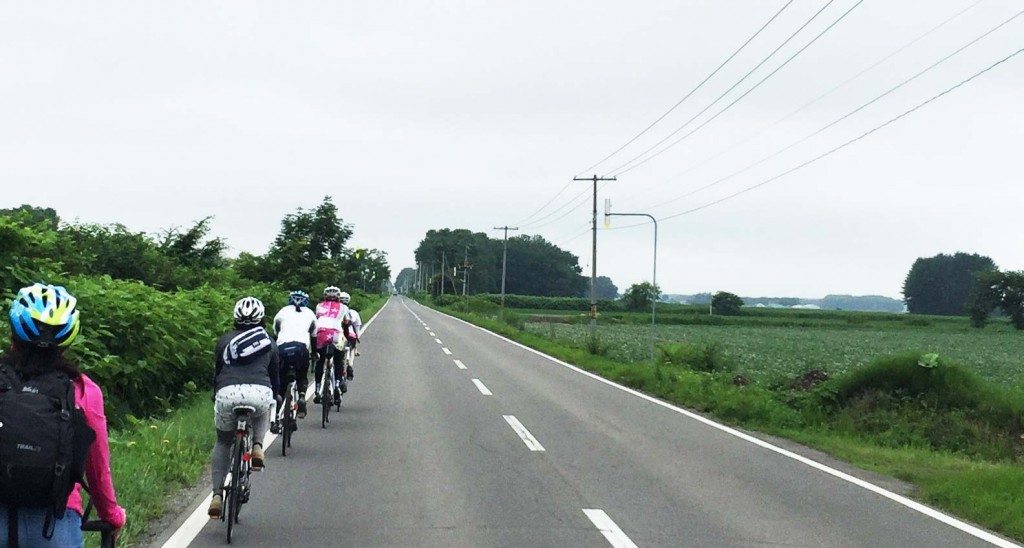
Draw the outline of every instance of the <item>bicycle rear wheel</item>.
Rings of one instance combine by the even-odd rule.
[[[242,437],[236,435],[232,449],[232,463],[230,468],[231,478],[231,483],[227,490],[224,502],[226,506],[223,511],[222,518],[226,516],[227,524],[227,543],[232,543],[233,526],[237,521],[237,516],[240,502],[239,498],[241,482],[240,480],[242,455],[243,449],[243,441]]]
[[[326,428],[327,423],[329,422],[328,417],[330,412],[330,408],[332,404],[332,396],[330,388],[326,386],[325,382],[325,386],[322,390],[321,396],[322,412],[322,428]]]
[[[287,390],[283,404],[282,433],[282,441],[281,445],[283,458],[287,455],[287,450],[290,445],[293,418],[292,415],[292,397],[291,390]]]

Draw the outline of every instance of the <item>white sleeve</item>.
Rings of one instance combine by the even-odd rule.
[[[282,309],[275,315],[273,323],[274,334],[277,335],[280,330],[280,324],[282,316],[284,309]]]

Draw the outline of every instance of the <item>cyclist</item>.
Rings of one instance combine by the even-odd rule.
[[[348,307],[341,303],[342,292],[337,286],[329,286],[324,289],[323,300],[316,306],[316,343],[315,388],[314,403],[320,403],[321,380],[325,363],[328,358],[334,358],[335,345],[339,343],[342,326],[342,319]],[[344,375],[340,374],[340,364],[335,363],[335,398],[346,392],[348,388],[344,382]]]
[[[357,357],[359,354],[357,345],[360,341],[361,329],[361,320],[359,314],[355,309],[349,308],[344,315],[342,322],[343,333],[351,352],[354,352]],[[354,380],[354,370],[352,365],[347,365],[346,376],[347,380]]]
[[[281,365],[279,386],[285,391],[294,374],[299,395],[298,408],[298,418],[304,418],[307,411],[305,396],[308,383],[308,372],[310,360],[310,349],[314,347],[316,339],[316,314],[308,308],[309,301],[308,294],[300,290],[295,290],[290,293],[287,305],[276,314],[273,325],[277,338],[277,342]]]
[[[218,338],[215,351],[215,371],[213,379],[217,438],[212,454],[212,483],[213,497],[207,513],[211,519],[220,519],[223,508],[221,490],[227,473],[236,422],[233,409],[242,405],[254,407],[257,411],[252,415],[254,440],[251,456],[252,470],[262,470],[264,466],[263,440],[268,430],[273,405],[279,394],[279,358],[276,344],[262,326],[266,309],[259,299],[249,296],[238,300],[234,308],[235,329]]]
[[[112,526],[117,534],[125,524],[126,512],[117,502],[110,469],[110,457],[102,391],[93,380],[79,370],[78,365],[65,356],[65,350],[73,342],[80,331],[79,312],[76,307],[76,299],[63,287],[38,283],[21,289],[10,306],[11,346],[0,358],[0,363],[10,368],[29,386],[31,379],[56,370],[70,378],[74,389],[75,406],[83,411],[85,423],[95,434],[95,439],[88,448],[85,470],[91,498],[100,518]],[[20,546],[82,546],[82,526],[83,500],[76,484],[67,499],[66,508],[56,520],[48,519],[49,508],[20,507],[16,510],[17,534]],[[10,509],[0,502],[0,538],[7,539],[12,525],[9,515]],[[53,524],[52,535],[48,540],[41,534],[48,520]]]

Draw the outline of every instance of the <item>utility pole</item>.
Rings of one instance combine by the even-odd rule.
[[[501,291],[501,306],[504,310],[505,302],[506,274],[507,258],[507,248],[508,230],[516,231],[520,230],[516,227],[508,227],[507,225],[503,227],[494,227],[494,230],[504,230],[503,247],[503,259],[502,268]]]
[[[444,279],[446,276],[446,261],[445,252],[442,252],[442,260],[441,281],[441,285],[440,294],[443,298],[444,292]]]
[[[464,252],[463,273],[463,296],[465,300],[465,307],[466,312],[469,312],[468,285],[468,272],[473,266],[468,263],[468,246],[466,246]]]
[[[590,323],[591,338],[596,340],[597,315],[596,282],[597,272],[596,253],[597,255],[597,185],[598,181],[616,181],[616,177],[599,177],[595,174],[590,178],[584,178],[574,177],[574,181],[593,181],[593,205],[592,228],[592,250],[591,271],[592,269],[590,288],[591,299],[590,310]]]

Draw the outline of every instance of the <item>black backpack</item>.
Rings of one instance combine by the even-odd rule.
[[[76,483],[84,483],[84,469],[89,447],[95,439],[95,433],[86,423],[83,411],[75,408],[74,382],[64,373],[55,371],[24,379],[8,364],[0,363],[0,499],[9,509],[9,543],[17,547],[17,507],[44,508],[48,510],[43,536],[48,539],[52,537],[55,516],[63,516],[68,498]]]

